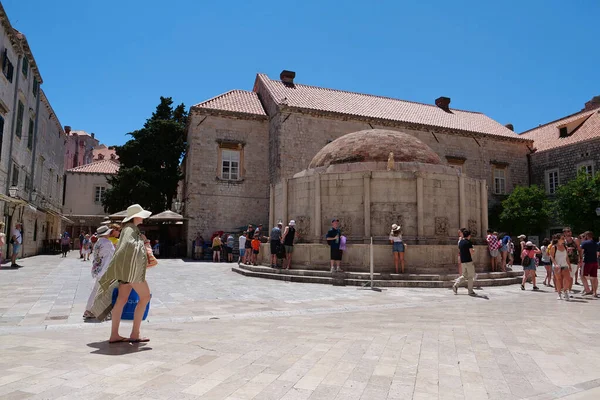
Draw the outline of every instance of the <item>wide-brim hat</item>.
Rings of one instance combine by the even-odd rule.
[[[533,242],[529,241],[527,242],[526,242],[525,246],[528,247],[532,247],[534,246]]]
[[[152,212],[145,210],[138,204],[130,205],[127,209],[127,216],[122,222],[124,223],[129,221],[134,218],[140,218],[145,219],[149,217],[152,213]]]
[[[393,224],[391,229],[393,233],[394,232],[401,230],[401,226],[397,225],[398,224]]]
[[[295,220],[290,220],[289,225],[290,226],[295,226],[296,224]]]
[[[111,229],[104,225],[105,226],[101,226],[97,229],[96,234],[98,237],[105,236],[109,235],[112,231],[112,229]]]
[[[524,234],[518,236],[519,239],[523,239],[526,238],[526,235],[522,235]]]

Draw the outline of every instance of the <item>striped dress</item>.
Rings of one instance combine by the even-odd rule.
[[[107,270],[99,281],[99,288],[91,311],[100,321],[104,320],[112,309],[112,293],[114,289],[118,287],[119,283],[140,283],[145,281],[145,277],[147,265],[147,256],[146,251],[140,230],[132,223],[128,223],[122,229],[120,237],[113,257],[109,265]]]

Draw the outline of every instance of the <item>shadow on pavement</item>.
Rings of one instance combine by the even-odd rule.
[[[98,342],[88,343],[87,346],[96,349],[89,354],[94,354],[109,355],[116,356],[123,355],[145,351],[152,350],[152,348],[147,346],[149,343],[130,343],[126,342],[118,343],[112,343],[112,344],[107,341]]]
[[[7,266],[0,266],[0,270],[17,270],[21,268],[22,268],[22,266],[12,267],[9,265]]]

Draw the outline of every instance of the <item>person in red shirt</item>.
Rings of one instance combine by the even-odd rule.
[[[260,246],[261,242],[256,236],[252,239],[251,243],[252,251],[252,263],[255,267],[257,264],[257,260],[260,250]]]

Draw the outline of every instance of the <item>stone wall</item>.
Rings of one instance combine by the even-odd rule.
[[[271,180],[274,184],[282,178],[288,178],[305,169],[320,149],[330,142],[346,134],[361,130],[376,128],[401,130],[418,138],[439,154],[443,162],[447,162],[446,156],[464,158],[463,172],[469,177],[486,180],[489,191],[489,199],[492,205],[505,197],[493,194],[492,162],[507,166],[507,181],[506,190],[508,194],[515,186],[528,184],[528,166],[527,157],[528,151],[526,143],[488,136],[477,137],[441,129],[432,129],[421,131],[407,128],[399,124],[384,126],[346,119],[285,112],[280,112],[270,120],[271,143]]]
[[[579,165],[583,163],[592,163],[595,173],[599,171],[600,167],[600,137],[595,139],[537,153],[532,153],[531,158],[532,183],[539,185],[547,189],[546,174],[548,170],[558,169],[559,177],[559,184],[563,184],[576,177]]]
[[[249,223],[268,225],[269,199],[269,186],[268,165],[269,161],[268,134],[268,123],[266,118],[237,118],[233,116],[222,116],[208,115],[192,110],[187,136],[188,144],[188,152],[186,157],[185,198],[185,208],[184,213],[187,218],[187,235],[189,252],[191,252],[191,242],[199,231],[207,241],[213,232],[219,230],[230,232]],[[233,143],[239,143],[242,149],[241,170],[241,179],[236,181],[221,180],[220,175],[220,145],[222,141]]]

